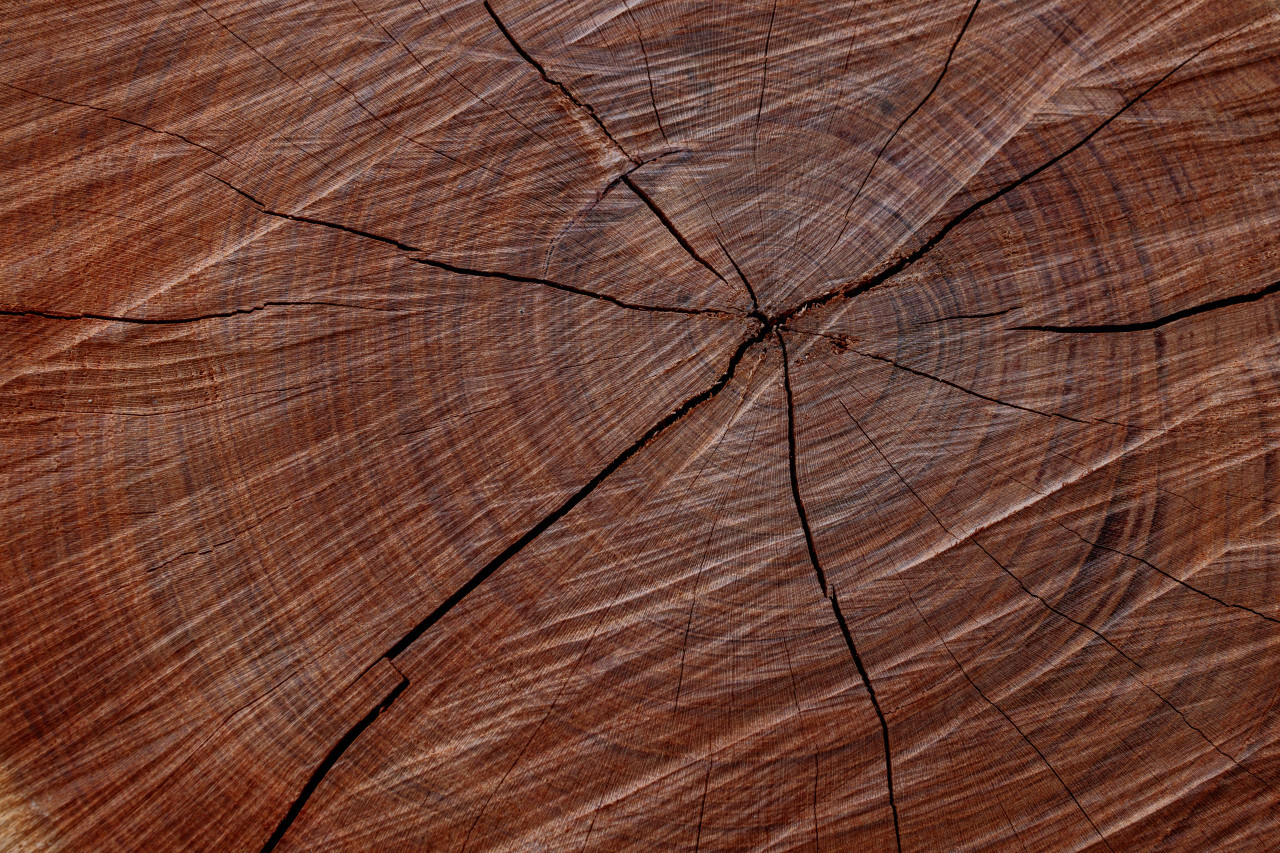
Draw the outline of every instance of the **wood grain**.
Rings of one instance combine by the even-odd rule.
[[[316,0],[309,2],[22,3],[0,22],[0,336],[0,501],[4,515],[0,607],[0,845],[4,850],[1275,850],[1280,844],[1280,11],[1270,0],[906,0],[714,2],[675,0]]]

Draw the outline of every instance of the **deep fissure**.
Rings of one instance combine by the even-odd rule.
[[[821,565],[799,484],[795,430],[795,415],[794,398],[790,378],[789,354],[782,333],[777,331],[776,336],[782,349],[784,390],[787,403],[787,427],[789,471],[793,499],[805,541],[808,555],[823,594],[828,600],[843,637],[879,722],[882,738],[887,792],[893,820],[897,850],[901,853],[901,831],[893,783],[892,760],[888,723],[877,697],[870,676],[858,651],[850,629],[840,607],[835,589],[831,586]]]
[[[791,487],[810,561],[878,718],[882,736],[888,797],[892,812],[897,849],[901,851],[901,833],[894,789],[888,724],[837,597],[822,569],[799,487],[796,453],[794,406],[787,349],[782,332],[791,318],[839,298],[853,298],[878,286],[917,262],[971,215],[1071,155],[1191,61],[1229,36],[1201,48],[1131,99],[1069,148],[955,215],[920,246],[877,272],[800,302],[771,317],[762,313],[754,290],[722,243],[721,247],[753,300],[750,315],[759,328],[741,341],[720,378],[707,389],[691,397],[648,430],[575,493],[483,567],[375,661],[393,661],[496,571],[589,496],[603,481],[669,427],[727,387],[748,348],[775,334],[782,349]],[[549,76],[542,65],[523,49],[486,0],[485,9],[513,49],[576,106],[585,111],[613,145],[634,165],[612,182],[605,192],[622,181],[641,199],[688,254],[723,282],[723,276],[695,250],[669,217],[630,176],[643,163],[622,148],[593,109],[573,95],[566,86]],[[357,738],[410,684],[406,678],[331,748],[264,846],[263,853],[269,853],[276,847],[330,769]],[[732,314],[728,312],[638,305],[550,281],[490,271],[471,270],[420,257],[416,261],[451,272],[538,284],[613,303],[626,309],[694,314]],[[332,228],[391,245],[403,251],[421,254],[421,250],[395,240],[335,223],[273,211],[247,193],[210,174],[253,203],[266,215]],[[1152,322],[1153,327],[1226,304],[1253,301],[1280,289],[1280,282],[1257,293],[1229,298]],[[975,544],[1028,593],[1054,612],[1095,634],[1133,664],[1138,666],[1104,636],[1057,610],[1029,589],[975,540]],[[976,0],[927,99],[937,88],[981,0]],[[1109,327],[1019,327],[1044,331],[1114,331]],[[1163,697],[1144,684],[1218,751],[1222,751]],[[653,83],[646,53],[646,73],[650,75],[650,95],[662,135],[666,139],[653,97]]]

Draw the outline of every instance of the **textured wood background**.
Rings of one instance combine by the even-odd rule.
[[[21,0],[0,21],[0,506],[0,848],[7,850],[380,850],[1275,851],[1280,837],[1280,13],[1264,0],[487,0],[87,0]]]

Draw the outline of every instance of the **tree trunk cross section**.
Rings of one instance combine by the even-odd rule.
[[[1272,851],[1280,845],[1280,8],[1270,0],[752,0],[521,0],[34,2],[0,23],[0,98],[4,103],[0,310],[0,496],[5,514],[0,632],[0,848],[7,850],[471,850]]]

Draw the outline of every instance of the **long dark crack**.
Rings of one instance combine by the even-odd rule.
[[[1142,430],[1146,428],[1099,418],[1089,419],[1081,419],[1059,412],[1049,412],[1028,407],[989,396],[939,376],[922,371],[886,357],[850,348],[849,350],[859,355],[888,364],[898,369],[939,383],[980,399],[1005,407],[1049,418],[1057,418],[1085,425],[1103,424],[1127,429]]]
[[[887,719],[877,698],[872,681],[855,644],[852,633],[840,607],[835,589],[830,586],[817,554],[815,542],[799,485],[795,431],[794,398],[790,381],[789,358],[784,336],[775,330],[782,351],[784,388],[787,402],[787,428],[790,483],[809,558],[823,594],[829,601],[843,637],[879,721],[882,737],[888,798],[892,812],[897,850],[902,851],[899,816],[895,796],[892,769],[892,757]]]
[[[549,75],[544,66],[520,44],[493,8],[489,0],[485,0],[484,6],[497,27],[516,52],[539,73],[545,82],[559,90],[567,99],[587,114],[613,146],[631,162],[632,166],[608,184],[597,199],[597,203],[620,182],[625,183],[630,190],[641,199],[681,247],[698,263],[720,280],[724,281],[722,274],[696,250],[670,217],[665,213],[652,197],[631,178],[632,173],[648,163],[683,149],[664,152],[648,159],[643,159],[632,154],[620,144],[591,105],[573,94],[565,84]],[[753,302],[753,312],[758,311],[758,302],[744,276],[743,281]],[[661,129],[655,101],[654,113]]]
[[[262,853],[270,853],[275,849],[321,782],[351,744],[376,720],[378,716],[390,707],[409,685],[409,681],[402,674],[402,679],[397,686],[335,743],[314,770],[288,810],[262,848]]]
[[[1015,330],[1081,334],[1101,334],[1124,333],[1151,330],[1194,316],[1233,306],[1260,301],[1266,297],[1280,292],[1280,280],[1259,290],[1213,300],[1193,306],[1150,320],[1131,323],[1086,325],[1023,325],[1010,327]]]
[[[272,67],[280,74],[291,81],[300,88],[306,88],[301,82],[285,71],[271,59],[248,42],[228,26],[220,19],[214,15],[197,0],[191,0],[192,3],[226,32]]]
[[[1145,671],[1138,663],[1106,636],[1091,626],[1072,617],[1029,588],[1022,579],[996,558],[971,534],[968,539],[1005,573],[1017,583],[1024,593],[1040,602],[1044,607],[1060,617],[1089,632],[1102,641],[1131,665],[1138,674]],[[841,401],[837,398],[841,407],[889,468],[914,498],[930,515],[941,529],[957,542],[962,541],[939,517],[933,509],[917,492]],[[1222,749],[1198,727],[1191,722],[1183,712],[1136,674],[1134,680],[1181,718],[1184,723],[1207,743],[1216,752],[1237,767],[1261,782],[1263,781]]]
[[[765,96],[767,88],[769,58],[769,54],[777,7],[777,0],[774,0],[771,9],[764,48],[762,66],[762,75],[753,140],[753,148],[758,147],[759,130],[762,117]]]
[[[946,379],[911,367],[890,358],[848,347],[848,351],[867,358],[885,363],[899,370],[939,383],[980,399],[1005,407],[1049,418],[1058,418],[1081,424],[1091,424],[1097,422],[1078,418],[1057,412],[1048,412],[1012,403],[989,396]]]
[[[713,274],[717,279],[724,281],[723,276],[706,260],[701,256],[674,223],[647,192],[634,181],[629,173],[622,176],[622,180],[633,193],[639,197],[683,249],[697,262]]]
[[[875,693],[871,680],[862,659],[857,650],[850,629],[840,608],[837,596],[833,588],[829,599],[842,634],[880,723],[885,759],[887,791],[893,818],[896,846],[898,853],[902,850],[899,816],[895,798],[892,770],[891,752],[887,720]]]
[[[538,285],[606,302],[625,309],[658,313],[674,313],[690,315],[741,316],[732,312],[713,309],[688,308],[669,306],[657,306],[630,302],[610,295],[587,290],[551,280],[461,266],[423,256],[425,250],[393,238],[334,222],[306,216],[275,211],[254,196],[219,177],[205,173],[209,177],[221,183],[253,204],[265,215],[300,223],[328,228],[385,244],[404,252],[417,255],[410,260],[431,267],[458,274]]]
[[[367,667],[366,672],[383,660],[392,662],[498,570],[583,501],[612,474],[651,443],[663,432],[674,425],[698,407],[714,398],[731,382],[742,359],[751,346],[762,341],[771,329],[757,324],[758,328],[739,343],[723,373],[711,386],[687,399],[646,431],[576,492],[493,558],[452,594],[387,649],[385,653]],[[263,849],[263,853],[270,853],[284,836],[324,777],[340,758],[342,754],[407,685],[406,683],[357,724],[341,739],[314,773]]]
[[[189,145],[200,149],[225,161],[229,161],[225,155],[182,134],[172,131],[157,129],[138,122],[115,115],[105,108],[52,96],[40,93],[8,82],[0,81],[0,84],[17,91],[52,102],[103,113],[105,117],[111,120],[136,127],[154,134],[162,135],[177,139]]]
[[[483,6],[503,36],[520,57],[535,69],[546,83],[557,89],[572,103],[585,112],[614,147],[635,164],[639,165],[639,160],[628,153],[608,129],[590,104],[580,100],[561,82],[549,75],[544,66],[521,45],[493,8],[489,0],[485,0]]]
[[[712,386],[688,399],[649,429],[576,492],[493,559],[412,629],[388,649],[384,656],[392,660],[404,651],[434,624],[510,559],[568,513],[590,494],[608,477],[666,430],[704,403],[717,396],[732,379],[741,360],[750,346],[761,341],[767,333],[767,329],[762,327],[743,340],[731,357],[728,367]]]
[[[812,308],[818,307],[839,298],[850,298],[866,292],[899,274],[919,260],[939,244],[956,228],[978,211],[1051,168],[1088,143],[1101,132],[1193,60],[1243,28],[1239,28],[1200,49],[1179,63],[1153,83],[1131,98],[1079,140],[1055,156],[1001,188],[970,205],[947,221],[937,232],[918,247],[879,272],[833,289],[798,304],[779,316],[776,321],[781,324]]]

